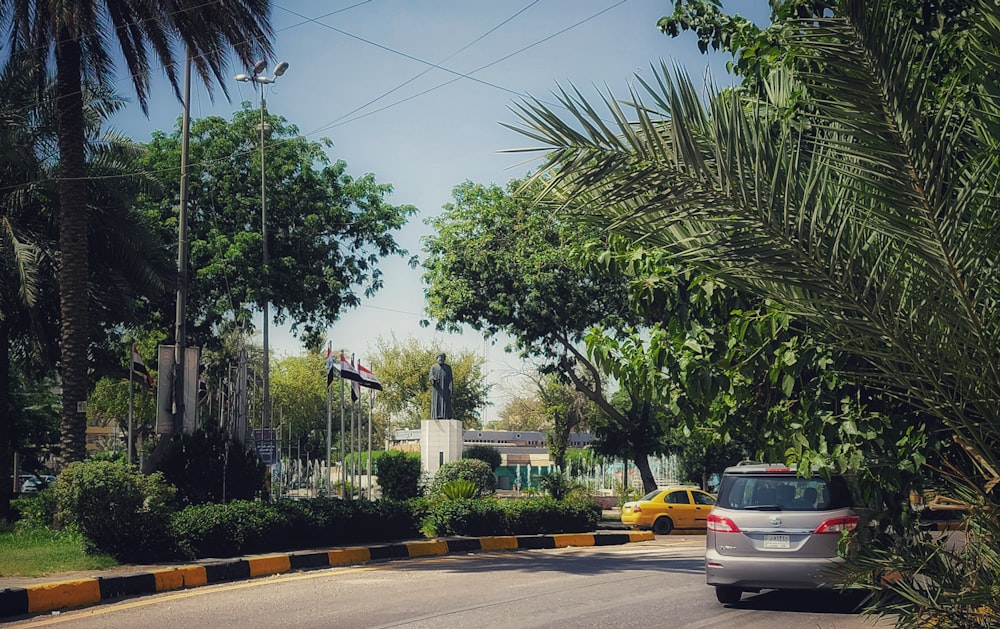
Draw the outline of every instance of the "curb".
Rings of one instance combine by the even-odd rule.
[[[77,608],[123,598],[267,576],[288,572],[389,560],[483,551],[551,549],[575,546],[605,546],[655,540],[653,533],[648,531],[483,537],[479,538],[453,538],[356,547],[347,547],[318,551],[302,551],[241,557],[114,576],[58,581],[27,587],[6,588],[0,591],[0,619]]]

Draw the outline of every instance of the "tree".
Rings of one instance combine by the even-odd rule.
[[[445,353],[453,372],[452,410],[456,420],[462,421],[464,427],[471,429],[479,426],[481,412],[488,400],[489,386],[485,381],[484,360],[481,354],[467,350],[450,351],[446,348],[423,343],[412,337],[403,341],[379,337],[369,360],[370,368],[376,373],[383,385],[383,390],[375,398],[376,424],[386,431],[397,428],[417,428],[422,420],[429,419],[431,394],[429,372],[439,353]]]
[[[5,110],[4,145],[2,167],[11,186],[4,191],[0,256],[3,298],[0,308],[0,408],[9,408],[10,369],[17,369],[24,380],[46,381],[55,371],[58,354],[59,301],[56,286],[58,228],[54,171],[48,157],[56,138],[52,89],[47,89],[39,102],[33,91],[37,68],[25,66],[26,56],[10,60],[0,79],[5,104],[17,106]],[[127,373],[121,363],[123,349],[120,334],[137,320],[137,306],[146,294],[163,290],[169,267],[151,231],[131,207],[139,191],[148,188],[150,180],[133,169],[137,145],[115,135],[98,135],[103,117],[117,110],[122,102],[109,92],[88,91],[84,102],[87,125],[87,167],[96,176],[88,185],[93,205],[89,239],[93,261],[90,282],[91,338],[105,339],[90,346],[92,371],[95,375],[112,373],[119,378]],[[0,420],[0,444],[18,443],[34,432],[23,423],[8,439],[1,435],[9,427]],[[11,409],[4,418],[23,416],[22,409]],[[0,490],[0,504],[6,505],[9,495]],[[3,448],[0,461],[9,456],[10,448]],[[10,465],[5,465],[0,476],[10,472]],[[7,490],[11,483],[0,483]]]
[[[333,145],[329,140],[309,141],[298,133],[298,128],[276,115],[267,115],[272,128],[265,161],[268,201],[268,268],[261,272],[262,242],[260,223],[260,153],[258,147],[260,112],[245,102],[229,122],[217,116],[192,121],[189,136],[191,168],[188,187],[191,243],[188,294],[188,335],[192,343],[217,351],[220,331],[232,328],[250,330],[253,310],[266,298],[270,302],[274,325],[290,322],[292,331],[301,336],[305,347],[315,352],[322,346],[325,333],[346,307],[354,307],[383,286],[379,260],[390,255],[406,255],[393,236],[417,210],[411,205],[393,205],[384,200],[393,192],[390,184],[378,183],[371,173],[356,178],[347,174],[347,164],[341,160],[331,162],[325,151]],[[147,208],[161,226],[163,242],[176,242],[175,200],[178,193],[178,172],[181,156],[181,130],[153,133],[143,165],[152,172],[161,173],[161,192],[148,198]],[[161,312],[174,313],[172,300],[159,303]]]
[[[315,450],[314,457],[325,461],[327,414],[326,366],[321,354],[308,354],[283,357],[273,363],[271,386],[275,409],[276,429],[292,440],[308,439],[310,435],[319,436],[324,447]],[[334,431],[339,431],[340,388],[334,384],[330,389],[332,411],[337,418],[332,427]],[[331,435],[331,442],[337,444],[339,437]]]
[[[182,42],[198,76],[208,85],[213,75],[226,91],[223,75],[231,49],[246,66],[252,66],[258,53],[270,53],[269,0],[253,0],[192,5],[179,11],[172,2],[144,2],[133,0],[106,2],[81,0],[56,5],[36,0],[1,0],[0,5],[0,25],[10,34],[11,54],[27,53],[41,69],[54,60],[56,80],[56,111],[59,158],[59,249],[61,254],[59,268],[61,372],[63,394],[61,454],[64,463],[80,460],[85,456],[85,417],[76,406],[85,400],[88,387],[90,245],[89,241],[90,205],[85,151],[84,76],[93,77],[98,85],[110,85],[114,78],[114,61],[108,45],[117,43],[144,112],[147,108],[151,51],[180,97],[174,43]]]
[[[665,71],[652,82],[640,82],[651,103],[632,93],[634,123],[618,100],[606,99],[619,128],[609,129],[595,109],[576,97],[563,94],[571,125],[536,100],[521,108],[524,130],[542,143],[547,156],[538,176],[550,176],[563,195],[627,237],[662,246],[678,259],[713,273],[730,285],[770,297],[822,333],[826,342],[855,358],[845,364],[847,377],[858,377],[943,427],[936,439],[955,444],[939,462],[983,504],[983,513],[994,513],[1000,466],[1000,409],[993,403],[1000,391],[996,287],[1000,251],[994,240],[1000,170],[1000,50],[1000,8],[995,3],[968,1],[958,22],[932,21],[932,31],[909,2],[845,0],[836,4],[836,14],[788,21],[781,49],[791,60],[756,78],[764,89],[712,96],[706,109],[688,78]],[[991,611],[980,606],[990,597],[973,571],[952,590],[946,576],[914,584],[906,577],[894,591],[915,604],[906,613],[926,624],[927,598],[915,593],[931,582],[957,596],[945,614],[964,610],[960,621],[942,614],[934,621],[972,624]],[[928,450],[925,431],[917,430],[895,445],[908,453],[898,464],[919,463]],[[924,573],[914,556],[888,553],[875,562],[902,575]],[[996,529],[984,519],[982,533]]]

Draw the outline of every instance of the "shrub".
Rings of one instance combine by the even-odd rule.
[[[504,534],[507,530],[506,518],[504,510],[499,500],[494,497],[474,499],[438,500],[429,502],[429,511],[421,523],[421,529],[427,537],[442,536],[483,536]]]
[[[474,445],[465,450],[462,455],[462,459],[471,459],[483,461],[490,465],[491,470],[495,470],[501,465],[502,459],[500,451],[495,447],[484,445]]]
[[[558,501],[549,497],[507,501],[507,521],[511,534],[517,535],[565,533],[595,531],[601,518],[601,509],[596,504],[578,501]]]
[[[177,487],[179,503],[189,505],[232,500],[250,500],[260,494],[264,486],[266,471],[255,452],[227,436],[216,423],[210,422],[190,435],[181,435],[165,449],[159,468],[168,482]]]
[[[443,484],[440,489],[442,494],[448,499],[472,498],[476,497],[477,489],[474,481],[463,479],[459,479]]]
[[[175,491],[158,473],[148,476],[141,474],[136,467],[122,463],[105,461],[72,462],[60,475],[59,481],[50,488],[55,494],[55,520],[58,525],[76,526],[85,537],[87,552],[100,552],[108,554],[123,562],[143,561],[168,556],[173,552],[166,529]]]
[[[428,537],[453,535],[474,536],[506,534],[511,535],[528,535],[548,533],[576,533],[596,530],[601,517],[601,510],[595,503],[580,501],[559,501],[549,498],[537,498],[517,500],[501,500],[491,496],[486,498],[449,500],[437,499],[425,499],[414,511],[422,515],[421,530]]]
[[[496,478],[488,463],[475,459],[462,459],[462,460],[446,463],[437,471],[431,485],[431,492],[435,494],[440,493],[441,487],[447,483],[456,480],[469,480],[475,483],[477,490],[477,497],[481,497],[494,494],[496,490]]]
[[[376,460],[375,465],[382,497],[391,500],[405,500],[420,496],[419,482],[421,475],[421,464],[419,454],[396,451],[388,451],[381,454]]]
[[[284,533],[286,521],[277,508],[268,504],[243,500],[236,500],[225,504],[209,504],[189,506],[173,515],[170,520],[170,535],[177,540],[180,552],[187,558],[223,557],[281,549],[288,538]]]
[[[548,493],[553,499],[560,500],[564,499],[570,492],[582,484],[571,480],[567,476],[559,472],[542,474],[538,479],[538,483],[541,489]]]
[[[45,528],[53,526],[56,510],[56,501],[55,492],[49,487],[33,495],[22,496],[11,501],[11,506],[18,515],[19,522],[30,528]]]

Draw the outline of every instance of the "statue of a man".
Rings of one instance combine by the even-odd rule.
[[[453,379],[451,366],[446,363],[446,355],[442,353],[437,356],[437,361],[430,369],[431,393],[431,419],[452,419],[451,397],[453,388]]]

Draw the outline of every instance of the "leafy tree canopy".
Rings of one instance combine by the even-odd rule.
[[[480,427],[482,410],[488,402],[489,388],[485,376],[485,361],[480,353],[468,350],[450,350],[442,346],[428,344],[411,337],[402,341],[393,337],[379,337],[369,360],[365,364],[373,370],[383,385],[383,390],[375,398],[376,424],[385,430],[419,427],[422,420],[429,419],[431,403],[430,369],[439,353],[445,353],[453,372],[452,408],[455,419],[461,420],[466,428]]]
[[[307,348],[319,349],[325,332],[345,308],[356,306],[383,286],[378,260],[390,255],[406,255],[393,236],[417,210],[414,206],[388,204],[391,185],[378,183],[371,173],[358,178],[348,175],[345,161],[331,162],[324,151],[333,145],[327,140],[312,142],[299,135],[297,128],[276,115],[268,117],[273,130],[264,148],[269,266],[262,270],[260,183],[259,111],[247,104],[228,121],[216,116],[192,121],[190,136],[189,215],[190,265],[188,296],[188,335],[192,343],[212,348],[219,331],[234,325],[249,328],[252,312],[266,298],[270,300],[275,325],[288,322]],[[164,193],[147,198],[147,207],[161,222],[163,241],[167,247],[176,247],[176,201],[179,183],[180,130],[169,135],[157,131],[149,143],[145,166],[160,177]],[[173,311],[169,294],[158,309],[165,314]]]

